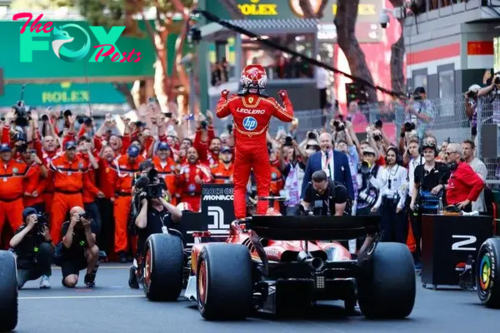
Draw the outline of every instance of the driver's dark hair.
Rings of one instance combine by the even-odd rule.
[[[317,170],[319,171],[314,172],[312,176],[312,181],[316,183],[322,182],[327,180],[328,178],[326,172],[322,170]]]

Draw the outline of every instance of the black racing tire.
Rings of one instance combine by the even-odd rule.
[[[359,293],[358,300],[361,311],[366,318],[371,319],[401,319],[410,315],[414,307],[416,292],[416,282],[413,259],[411,253],[405,244],[397,243],[378,243],[369,263],[358,282]]]
[[[16,261],[12,253],[5,251],[0,251],[0,332],[8,332],[13,330],[16,328],[18,321],[18,295],[17,274]]]
[[[145,249],[143,265],[143,289],[147,298],[152,301],[176,301],[179,297],[182,290],[183,278],[184,258],[182,240],[177,236],[166,234],[153,234],[147,239]]]
[[[252,264],[250,254],[247,247],[238,244],[212,243],[206,245],[202,250],[199,257],[197,265],[197,296],[198,306],[201,316],[207,320],[226,320],[245,319],[252,311],[253,292],[252,269]]]
[[[500,308],[500,238],[490,238],[484,242],[480,248],[478,253],[476,273],[476,282],[479,298],[482,304],[491,308]]]

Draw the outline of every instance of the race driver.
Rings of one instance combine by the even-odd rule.
[[[274,116],[283,121],[288,122],[293,122],[293,107],[285,90],[281,90],[279,94],[284,104],[285,109],[273,98],[268,96],[265,91],[267,76],[264,68],[260,65],[248,65],[243,70],[240,82],[243,89],[238,94],[230,97],[227,90],[222,91],[220,100],[218,101],[216,113],[217,117],[224,118],[231,114],[234,119],[235,147],[234,190],[234,200],[235,218],[241,219],[246,217],[246,187],[252,168],[255,175],[258,197],[268,196],[271,182],[271,169],[267,147],[266,135],[271,117]],[[265,215],[268,205],[268,201],[258,201],[256,214]]]

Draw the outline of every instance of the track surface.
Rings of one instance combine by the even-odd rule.
[[[19,322],[16,332],[24,332],[49,333],[67,331],[74,333],[86,332],[124,332],[177,332],[252,332],[327,332],[337,333],[348,332],[439,332],[496,333],[500,332],[500,310],[492,310],[479,306],[476,294],[452,289],[446,289],[434,291],[423,289],[419,284],[415,308],[409,319],[397,321],[368,321],[360,314],[353,317],[346,317],[341,302],[333,302],[315,307],[313,313],[292,319],[278,319],[271,316],[261,316],[241,322],[207,322],[202,319],[194,303],[181,300],[176,303],[153,303],[144,298],[141,290],[130,290],[127,285],[128,273],[128,266],[115,264],[101,265],[96,281],[97,287],[92,290],[83,288],[83,274],[80,275],[80,287],[72,290],[61,287],[61,271],[54,268],[51,280],[52,290],[38,290],[38,282],[28,282],[20,294],[20,307]]]

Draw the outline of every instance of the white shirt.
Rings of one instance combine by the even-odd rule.
[[[425,159],[421,156],[415,158],[412,157],[409,163],[408,183],[409,189],[408,194],[411,198],[412,197],[414,189],[414,179],[415,169],[418,165],[423,164],[425,163]]]
[[[483,181],[485,181],[488,173],[487,168],[483,162],[479,159],[475,157],[470,163],[468,163],[470,166]],[[483,189],[475,202],[472,203],[472,211],[484,212],[486,211],[484,201],[484,189]]]
[[[318,67],[317,68],[317,73],[316,83],[317,89],[326,89],[328,86],[328,78],[329,74],[328,73],[324,68]]]
[[[382,198],[385,197],[391,199],[398,195],[399,199],[397,206],[402,209],[404,207],[407,193],[408,191],[408,171],[403,166],[396,165],[389,168],[385,166],[382,170],[381,179],[382,185],[380,190],[380,194],[374,207],[379,208],[382,202]]]
[[[330,150],[328,154],[328,159],[327,161],[326,153],[322,151],[321,150],[322,161],[321,159],[321,164],[322,170],[326,172],[327,175],[330,179],[335,180],[334,175],[334,157],[333,150]]]

